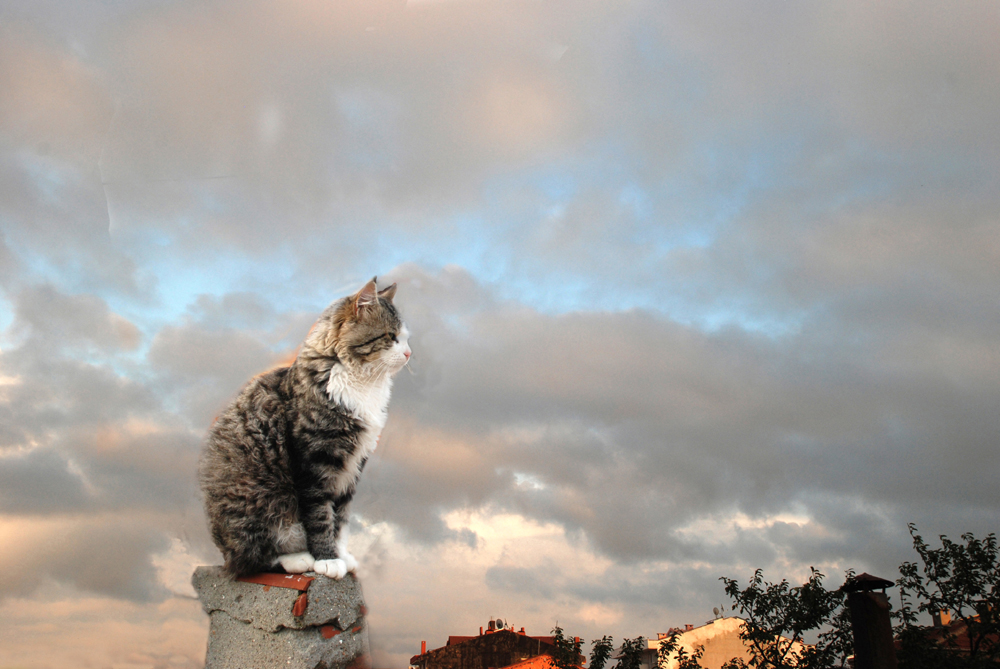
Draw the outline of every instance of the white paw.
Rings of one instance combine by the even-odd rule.
[[[316,560],[312,569],[318,573],[337,580],[342,579],[346,574],[348,570],[344,559],[328,559]]]
[[[340,557],[345,563],[347,572],[354,573],[357,571],[359,564],[356,558],[350,553],[346,551],[340,551]]]
[[[277,561],[287,573],[303,573],[312,570],[316,561],[310,553],[306,552],[301,552],[283,555],[278,557]]]

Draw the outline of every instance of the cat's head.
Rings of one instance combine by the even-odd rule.
[[[379,292],[374,278],[355,294],[334,303],[325,311],[306,340],[306,347],[325,357],[335,357],[348,368],[358,371],[376,374],[395,374],[405,366],[411,354],[408,339],[409,333],[392,301],[396,291],[396,283]]]

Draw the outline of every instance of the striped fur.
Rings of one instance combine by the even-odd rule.
[[[198,471],[212,538],[223,554],[227,571],[236,576],[281,567],[288,571],[302,572],[310,569],[338,578],[358,565],[345,546],[348,511],[359,477],[384,425],[393,377],[409,360],[408,332],[392,302],[396,284],[377,292],[375,278],[354,295],[335,302],[322,314],[290,367],[273,370],[251,380],[211,427]]]

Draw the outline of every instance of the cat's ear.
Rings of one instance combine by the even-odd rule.
[[[371,306],[377,303],[378,296],[376,288],[376,277],[373,277],[359,292],[356,296],[354,304],[355,308],[355,315],[363,308]]]
[[[378,296],[384,298],[391,302],[396,292],[397,286],[395,282],[388,287],[378,292]]]

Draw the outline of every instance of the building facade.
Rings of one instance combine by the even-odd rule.
[[[750,653],[739,636],[744,621],[738,617],[728,617],[713,620],[699,627],[687,625],[684,630],[679,630],[678,646],[684,648],[690,657],[698,646],[704,647],[704,654],[699,662],[704,669],[719,669],[732,658],[750,659]],[[647,648],[643,657],[642,669],[677,669],[678,664],[676,658],[660,663],[658,656],[658,651],[661,641],[669,637],[669,632],[658,634],[656,639],[647,639]],[[807,646],[797,642],[793,645],[793,650],[800,652]]]
[[[528,636],[523,627],[517,632],[502,624],[498,626],[493,620],[486,629],[480,628],[479,636],[449,636],[446,646],[427,651],[423,642],[421,653],[410,658],[410,665],[415,669],[498,669],[521,663],[539,656],[551,656],[555,650],[555,638],[551,636]],[[539,660],[535,662],[526,662],[520,669],[544,669],[552,663],[548,660]]]

